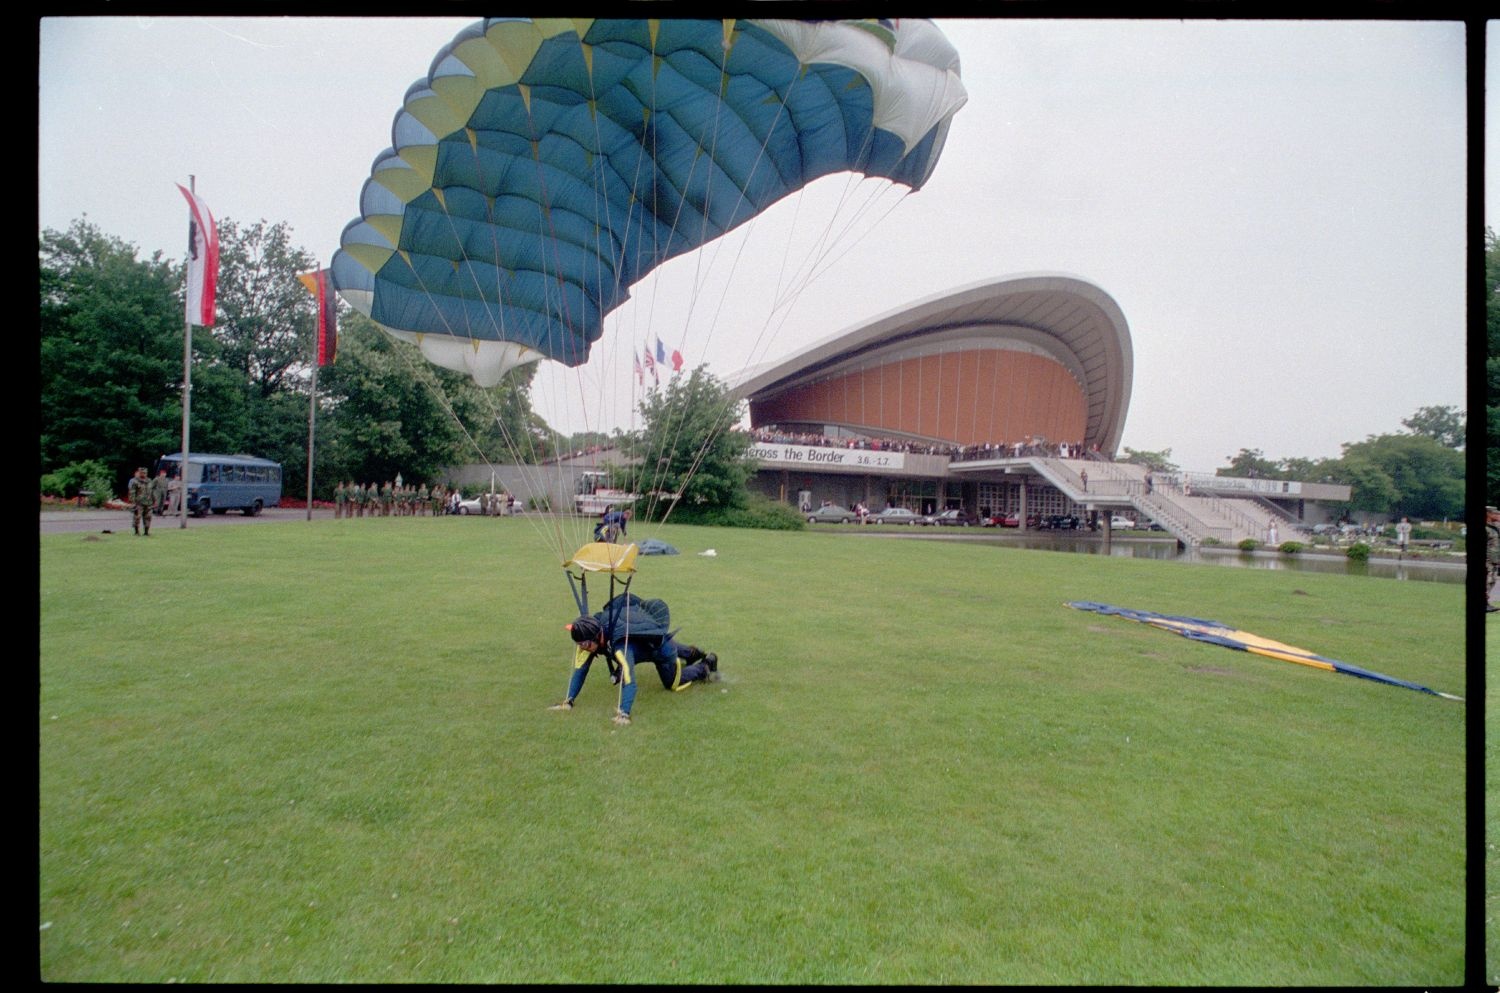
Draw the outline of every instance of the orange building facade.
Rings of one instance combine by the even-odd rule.
[[[1010,348],[1003,339],[920,355],[887,354],[832,373],[749,398],[751,425],[832,425],[876,437],[908,437],[939,440],[961,445],[1014,442],[1033,437],[1076,443],[1084,441],[1088,425],[1088,401],[1084,387],[1063,362],[1020,346]]]

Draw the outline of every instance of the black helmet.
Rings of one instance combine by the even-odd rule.
[[[580,616],[568,626],[571,638],[575,643],[596,642],[602,641],[603,633],[602,627],[596,619],[590,616]]]

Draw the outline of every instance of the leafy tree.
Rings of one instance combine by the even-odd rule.
[[[1331,483],[1336,482],[1340,467],[1339,460],[1326,458],[1314,459],[1299,457],[1291,457],[1281,461],[1283,479],[1310,482],[1320,482]]]
[[[137,249],[80,219],[65,232],[45,231],[40,241],[41,418],[40,469],[44,473],[97,459],[109,467],[117,493],[135,468],[180,447],[184,264],[137,258]],[[535,366],[515,369],[497,389],[482,390],[467,377],[433,367],[408,345],[396,343],[359,314],[345,314],[339,362],[319,372],[318,493],[329,494],[339,479],[431,478],[441,466],[479,458],[500,461],[546,457],[551,432],[530,408],[529,389]],[[246,452],[280,461],[288,494],[305,490],[307,430],[315,300],[294,277],[315,267],[311,254],[292,245],[286,224],[239,225],[228,219],[219,220],[221,256],[214,328],[193,333],[192,449],[196,451]]]
[[[1238,454],[1229,460],[1230,464],[1227,468],[1221,468],[1216,471],[1216,475],[1237,477],[1277,479],[1284,478],[1284,471],[1282,463],[1267,459],[1261,450],[1241,448]]]
[[[179,276],[159,252],[140,260],[137,248],[80,218],[64,232],[44,230],[39,243],[40,324],[40,469],[44,472],[97,459],[110,468],[114,492],[121,493],[135,466],[150,465],[162,452],[174,449],[174,426],[180,423],[180,390],[184,325]]]
[[[740,419],[743,404],[732,399],[729,388],[700,365],[685,376],[673,376],[663,389],[652,390],[639,405],[644,427],[624,437],[623,450],[640,461],[633,469],[632,488],[641,493],[663,492],[680,494],[677,513],[685,517],[715,509],[747,507],[747,482],[754,469],[754,462],[744,458],[752,440],[746,432],[731,429]],[[643,513],[653,512],[649,501],[643,501]]]
[[[1122,461],[1142,466],[1153,472],[1170,473],[1178,471],[1179,466],[1170,460],[1171,452],[1170,448],[1159,451],[1138,451],[1127,446],[1122,449],[1124,457]]]
[[[1346,444],[1344,458],[1339,460],[1332,482],[1348,485],[1351,490],[1350,500],[1340,517],[1349,510],[1359,510],[1377,513],[1389,513],[1391,508],[1399,499],[1399,492],[1390,476],[1366,451],[1349,452]]]
[[[100,460],[91,460],[86,462],[71,464],[52,473],[44,474],[40,480],[40,490],[42,494],[60,497],[75,497],[86,491],[90,494],[89,501],[92,506],[100,506],[111,494],[113,476],[110,467]]]
[[[1465,463],[1463,454],[1425,435],[1407,434],[1386,434],[1343,446],[1343,478],[1353,489],[1351,501],[1354,508],[1415,518],[1457,518],[1463,515],[1465,492]]]
[[[342,316],[338,361],[320,371],[317,486],[319,493],[330,493],[340,479],[386,481],[399,474],[412,482],[433,478],[448,465],[476,461],[507,462],[517,458],[529,461],[546,454],[545,426],[530,408],[528,393],[534,365],[514,369],[499,386],[488,390],[478,387],[469,377],[433,366],[413,346],[393,340],[364,315],[352,312]]]
[[[311,346],[316,324],[316,300],[295,277],[316,267],[312,254],[291,245],[289,228],[284,221],[268,226],[265,220],[244,227],[228,219],[219,221],[220,276],[216,292],[216,322],[210,333],[221,346],[214,358],[239,372],[264,398],[284,389],[299,390],[311,356]]]
[[[1460,450],[1465,447],[1465,416],[1459,408],[1451,406],[1429,406],[1420,408],[1412,417],[1403,420],[1402,424],[1415,434],[1429,437],[1446,447]]]

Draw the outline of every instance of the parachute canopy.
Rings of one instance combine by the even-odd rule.
[[[377,157],[360,196],[360,218],[347,225],[332,263],[333,281],[344,299],[397,337],[417,343],[429,360],[493,386],[511,366],[545,357],[573,366],[585,363],[605,316],[628,299],[630,287],[662,262],[707,244],[818,177],[848,170],[919,188],[933,172],[953,115],[966,100],[956,51],[931,22],[911,19],[808,22],[780,20],[625,20],[492,18],[468,27],[436,55],[428,77],[411,86],[393,124],[392,146]]]

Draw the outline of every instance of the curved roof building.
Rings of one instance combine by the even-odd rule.
[[[1112,297],[1090,282],[1063,274],[1039,273],[988,280],[924,299],[822,340],[777,363],[748,371],[733,392],[749,401],[751,425],[806,426],[815,432],[830,426],[873,437],[903,437],[964,445],[1018,441],[1026,437],[1085,445],[1113,455],[1122,435],[1132,384],[1132,350],[1126,319]]]

